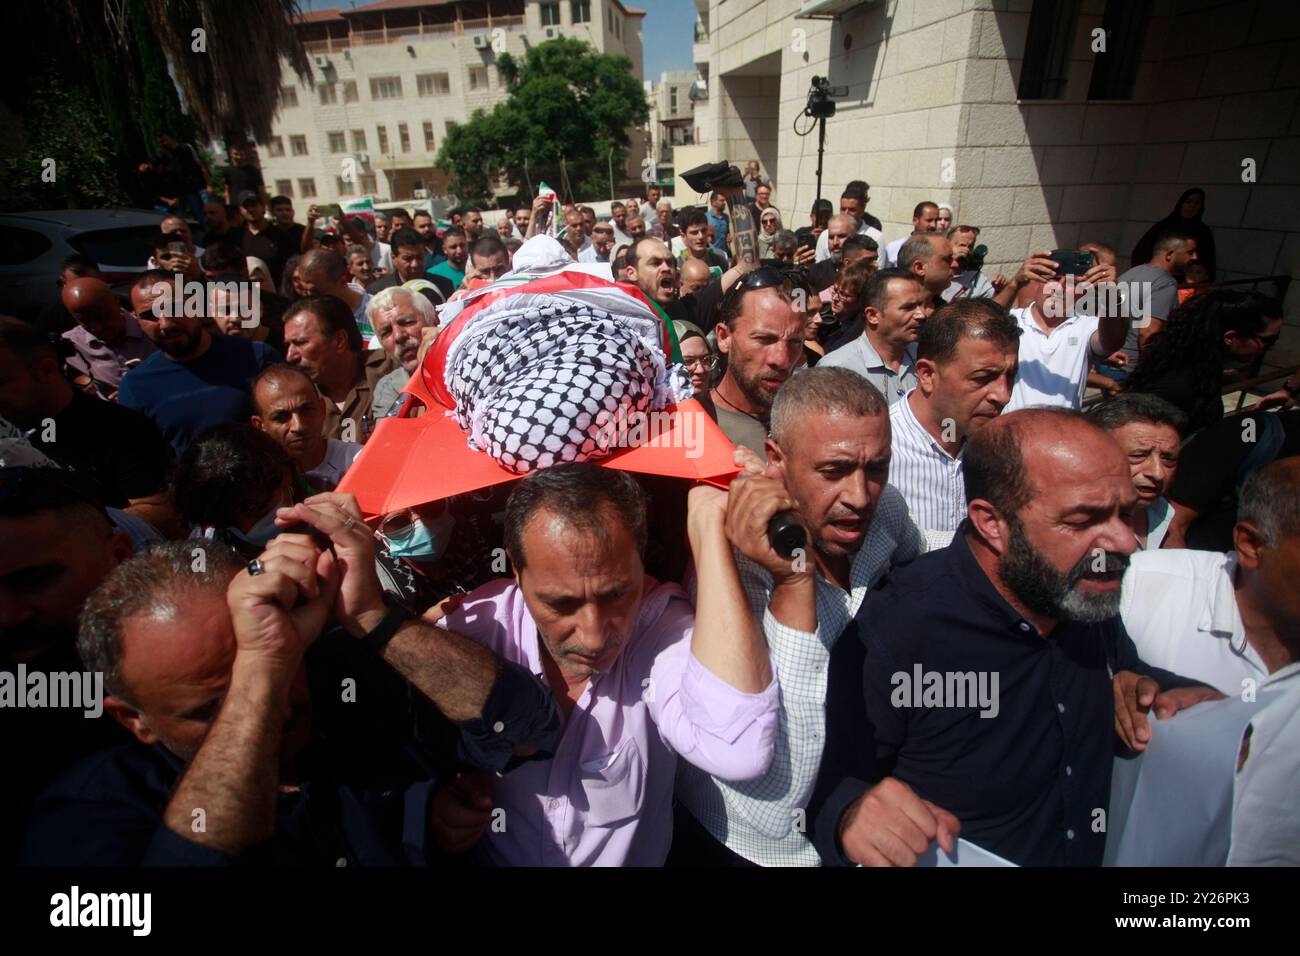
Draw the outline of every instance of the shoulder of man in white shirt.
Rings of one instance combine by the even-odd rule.
[[[1140,641],[1148,628],[1165,629],[1176,624],[1168,619],[1171,605],[1198,618],[1205,601],[1214,601],[1219,592],[1219,584],[1234,563],[1235,552],[1201,551],[1190,549],[1159,549],[1138,552],[1132,555],[1122,582],[1120,615],[1135,642]]]

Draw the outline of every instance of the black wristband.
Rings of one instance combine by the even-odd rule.
[[[360,638],[368,649],[377,656],[382,657],[386,645],[391,641],[403,624],[416,616],[402,604],[394,602],[389,604],[388,609],[385,614],[372,630]]]

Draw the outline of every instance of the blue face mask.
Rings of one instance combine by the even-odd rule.
[[[259,548],[263,548],[283,530],[275,525],[276,512],[284,505],[277,503],[270,512],[257,521],[247,532],[242,532],[233,527],[228,529],[231,534]]]
[[[390,554],[395,557],[421,561],[436,561],[443,555],[450,540],[456,520],[449,510],[444,510],[439,516],[431,521],[417,520],[401,530],[383,535]]]

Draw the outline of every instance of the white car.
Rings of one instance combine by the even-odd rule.
[[[55,301],[59,293],[56,283],[64,258],[75,253],[85,254],[98,265],[106,281],[120,293],[135,275],[145,270],[146,262],[152,253],[151,239],[157,232],[164,215],[156,212],[134,209],[38,211],[0,215],[0,313],[32,318],[45,306]]]

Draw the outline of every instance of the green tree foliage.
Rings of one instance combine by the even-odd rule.
[[[101,206],[127,204],[138,190],[137,163],[158,154],[157,133],[167,132],[179,141],[252,133],[263,140],[268,135],[278,106],[282,57],[300,77],[310,82],[309,62],[291,22],[301,9],[297,0],[44,0],[7,7],[12,35],[18,38],[7,84],[0,84],[0,118],[7,135],[0,138],[0,179],[0,209],[28,209],[62,205]],[[57,180],[52,184],[40,179],[44,158],[56,160]],[[64,182],[64,169],[81,169],[76,181]]]
[[[12,210],[74,208],[129,205],[129,199],[120,186],[112,138],[106,121],[91,95],[84,90],[66,87],[56,74],[47,74],[31,86],[40,108],[31,110],[24,118],[25,151],[0,157],[0,209]]]
[[[440,149],[435,165],[450,175],[450,190],[464,201],[489,202],[497,179],[503,179],[516,188],[534,192],[540,179],[566,194],[589,198],[608,194],[611,162],[617,178],[627,159],[629,128],[644,125],[649,115],[643,87],[632,74],[630,61],[625,56],[597,53],[587,42],[563,37],[532,47],[521,61],[507,53],[497,57],[497,67],[507,84],[508,98],[488,112],[479,108],[466,123],[451,127]]]

